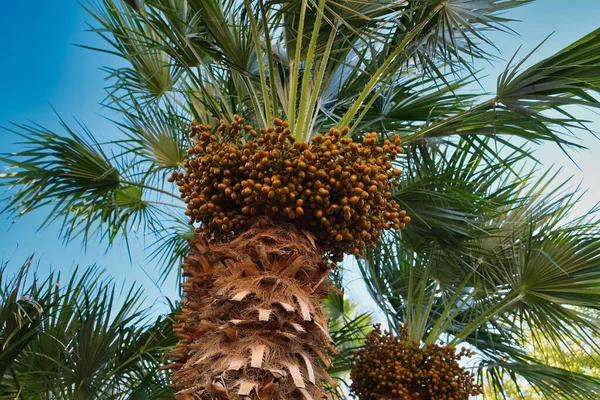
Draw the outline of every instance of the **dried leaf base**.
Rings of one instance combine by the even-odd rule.
[[[320,365],[327,365],[330,361],[327,355],[331,343],[320,303],[327,294],[329,287],[326,277],[329,269],[309,232],[297,230],[292,224],[275,224],[266,218],[261,218],[249,229],[227,243],[210,244],[200,236],[196,239],[183,268],[186,278],[184,308],[174,329],[181,340],[175,349],[166,356],[175,361],[168,366],[173,368],[173,386],[177,390],[176,399],[311,399],[324,397],[321,380],[332,381]]]

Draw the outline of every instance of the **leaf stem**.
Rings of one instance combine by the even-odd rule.
[[[288,120],[291,127],[295,127],[295,121],[297,89],[298,84],[301,49],[304,32],[304,23],[307,4],[308,0],[302,0],[299,23],[298,26],[297,38],[295,44],[295,52],[294,59],[290,61],[292,62],[291,68],[292,72],[289,77],[290,81],[290,100],[288,106]],[[296,136],[298,136],[298,132],[296,132]],[[305,69],[304,73],[306,73]]]
[[[427,135],[428,133],[433,131],[439,127],[454,122],[461,120],[473,113],[487,108],[494,105],[498,102],[498,98],[495,97],[477,105],[471,108],[446,119],[434,123],[422,129],[416,133],[412,135],[406,136],[404,139],[404,143],[408,143],[412,140],[420,138]]]
[[[143,184],[136,182],[129,181],[125,180],[120,180],[120,184],[121,183],[125,185],[128,185],[145,189],[151,190],[168,196],[174,198],[178,199],[180,201],[184,201],[179,197],[172,193],[156,187]]]
[[[379,82],[381,78],[388,68],[401,52],[406,51],[407,44],[416,37],[438,12],[444,7],[444,3],[439,3],[426,18],[409,32],[406,36],[396,47],[375,72],[355,101],[342,118],[338,124],[339,129],[349,125],[352,119],[364,102],[367,97]],[[355,129],[356,125],[355,123],[350,129],[349,135]]]
[[[305,137],[307,135],[303,132],[305,128],[304,125],[306,119],[308,119],[305,114],[309,108],[309,104],[307,104],[307,99],[309,88],[309,83],[312,74],[310,72],[314,62],[314,54],[317,40],[321,26],[324,9],[326,0],[319,0],[319,3],[316,18],[313,28],[311,40],[307,51],[302,82],[300,102],[298,112],[298,120],[296,125],[294,128],[294,132],[299,131],[299,134]]]
[[[266,80],[262,51],[260,45],[260,35],[250,0],[244,0],[254,37],[253,39],[259,70],[261,87],[263,95],[263,99],[265,106],[265,114],[264,116],[269,123],[273,120],[271,109],[270,97]]]

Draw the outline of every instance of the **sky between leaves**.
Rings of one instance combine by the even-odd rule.
[[[45,1],[37,0],[32,2],[11,2],[2,6],[0,13],[0,75],[2,79],[2,94],[0,98],[0,127],[8,127],[10,122],[21,123],[31,121],[59,131],[56,113],[70,123],[76,118],[83,123],[102,141],[118,134],[110,122],[99,115],[103,110],[99,104],[104,98],[105,73],[99,69],[104,65],[115,65],[114,57],[80,48],[73,44],[102,45],[98,37],[86,31],[91,19],[77,2],[70,0]],[[3,263],[10,259],[9,272],[17,269],[29,254],[36,253],[41,276],[52,270],[58,270],[67,275],[78,265],[82,267],[96,263],[105,268],[119,286],[127,287],[134,281],[144,286],[148,305],[154,304],[153,312],[168,311],[164,295],[174,301],[178,296],[173,279],[159,287],[153,284],[159,273],[145,261],[143,235],[131,241],[131,262],[124,246],[117,245],[105,253],[103,245],[84,248],[78,239],[63,247],[58,235],[59,224],[53,224],[38,232],[39,224],[46,216],[40,211],[25,216],[14,224],[4,216],[0,216],[0,259]],[[510,25],[521,37],[496,32],[491,36],[505,59],[509,58],[522,45],[521,56],[525,55],[551,33],[555,32],[531,60],[533,62],[551,54],[598,27],[600,12],[600,0],[538,0],[525,6],[508,12],[505,16],[522,21]],[[537,156],[545,168],[554,164],[563,169],[562,176],[566,178],[573,175],[573,187],[581,182],[581,188],[587,190],[579,210],[580,214],[590,209],[600,200],[600,141],[588,135],[582,143],[590,150],[571,153],[577,165],[573,164],[556,146],[544,145],[538,149]],[[488,76],[480,81],[486,90],[493,92],[497,76],[506,64],[501,61],[492,65],[482,63],[475,66]],[[375,306],[363,290],[356,274],[348,274],[354,299],[360,300],[361,311],[375,310]],[[0,128],[0,153],[19,151],[13,134]],[[577,114],[579,118],[597,121],[592,127],[600,133],[600,115],[584,111]]]

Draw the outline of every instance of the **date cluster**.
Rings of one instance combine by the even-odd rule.
[[[465,400],[482,393],[482,387],[476,383],[474,374],[465,370],[458,362],[464,357],[472,357],[474,353],[464,348],[457,352],[455,347],[441,344],[427,344],[422,347],[415,340],[409,340],[406,328],[402,325],[399,330],[399,335],[395,336],[388,332],[382,333],[377,324],[374,330],[367,336],[366,345],[352,356],[351,391],[359,400],[368,400],[382,398],[390,398],[406,400],[419,399],[454,400]]]
[[[275,220],[283,220],[294,223],[300,228],[309,230],[317,239],[322,251],[334,261],[339,261],[346,254],[361,255],[368,246],[375,247],[382,239],[382,231],[392,229],[403,229],[410,218],[390,196],[402,172],[392,164],[396,156],[403,152],[398,135],[380,142],[375,132],[365,134],[361,144],[347,137],[348,129],[331,128],[327,132],[313,136],[309,142],[296,140],[287,122],[276,118],[272,125],[257,131],[237,114],[231,123],[222,120],[216,128],[192,121],[190,136],[195,139],[184,162],[185,171],[175,171],[169,179],[178,185],[181,197],[185,200],[190,224],[198,223],[197,232],[214,239],[224,240],[242,231],[258,216],[265,215]]]

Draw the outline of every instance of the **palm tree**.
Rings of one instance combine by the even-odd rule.
[[[400,186],[404,205],[414,217],[413,223],[400,235],[396,235],[389,245],[368,253],[358,264],[369,292],[381,307],[391,329],[396,331],[406,325],[411,339],[426,343],[435,343],[442,340],[452,345],[466,343],[479,354],[470,364],[488,385],[488,392],[501,399],[507,393],[536,392],[536,398],[595,399],[600,392],[600,378],[586,375],[581,369],[552,366],[542,355],[552,350],[564,357],[579,354],[597,355],[600,334],[596,312],[600,295],[598,280],[600,249],[598,242],[600,225],[595,209],[580,218],[572,214],[582,195],[567,189],[569,183],[558,179],[558,173],[550,170],[542,173],[532,170],[514,174],[523,155],[510,151],[505,158],[491,166],[486,164],[470,144],[460,140],[457,148],[434,154],[422,149],[409,154],[407,162],[416,167]],[[581,367],[594,369],[597,361]]]
[[[235,124],[288,129],[286,143],[319,143],[326,132],[373,147],[399,132],[407,155],[393,164],[403,165],[407,176],[387,200],[401,205],[414,217],[405,235],[384,234],[386,245],[367,253],[364,270],[372,293],[391,317],[392,325],[405,321],[413,339],[433,342],[446,332],[455,342],[467,341],[484,354],[492,381],[501,390],[497,370],[523,371],[524,357],[507,351],[506,329],[519,333],[513,315],[527,316],[532,321],[544,320],[549,304],[570,304],[563,297],[525,308],[523,300],[529,293],[514,281],[525,265],[514,260],[514,248],[543,239],[550,246],[582,245],[582,238],[597,237],[595,229],[563,232],[533,209],[538,197],[519,190],[515,162],[531,154],[521,143],[551,141],[565,148],[577,146],[576,135],[588,128],[569,113],[569,106],[598,107],[600,30],[595,31],[528,69],[514,57],[499,78],[496,94],[464,94],[477,76],[471,61],[492,58],[487,30],[508,30],[502,12],[529,0],[484,1],[446,0],[353,2],[341,0],[295,1],[174,0],[124,1],[103,0],[86,6],[96,21],[95,30],[109,45],[101,50],[121,58],[125,66],[106,69],[110,83],[106,104],[123,137],[100,144],[87,128],[64,125],[65,134],[56,134],[36,125],[17,125],[12,131],[23,137],[25,150],[1,159],[12,170],[2,176],[4,184],[20,187],[9,195],[6,210],[17,215],[43,207],[49,210],[47,223],[60,218],[65,238],[104,239],[109,245],[134,230],[151,232],[157,238],[151,253],[162,265],[166,276],[189,253],[184,265],[186,300],[175,331],[182,341],[170,355],[179,398],[267,397],[280,398],[313,397],[322,394],[329,340],[320,301],[328,294],[324,278],[342,249],[332,250],[326,235],[356,242],[359,254],[369,240],[328,226],[315,230],[317,210],[309,207],[272,214],[251,203],[257,218],[237,218],[235,210],[221,209],[222,215],[194,214],[198,192],[192,186],[200,154],[214,158],[208,147],[225,146],[236,151],[254,140]],[[594,283],[584,286],[593,270],[595,252],[573,249],[573,260],[585,253],[587,269],[569,275],[583,298],[569,300],[581,307],[597,302]],[[537,225],[509,224],[501,221],[526,209],[538,216]],[[573,326],[593,325],[563,306],[559,314]],[[179,217],[186,213],[202,225],[197,232]],[[543,370],[530,380],[541,383],[557,371]],[[183,197],[165,179],[173,172]],[[194,141],[182,135],[192,119]],[[232,189],[223,181],[206,181],[202,185],[225,184],[220,190]],[[377,186],[368,199],[385,196]],[[399,277],[386,277],[384,270],[399,271]],[[410,290],[392,287],[407,280]],[[380,231],[365,232],[377,240]],[[222,225],[222,237],[212,238]],[[306,214],[302,224],[294,218]],[[424,306],[428,313],[414,312]]]

